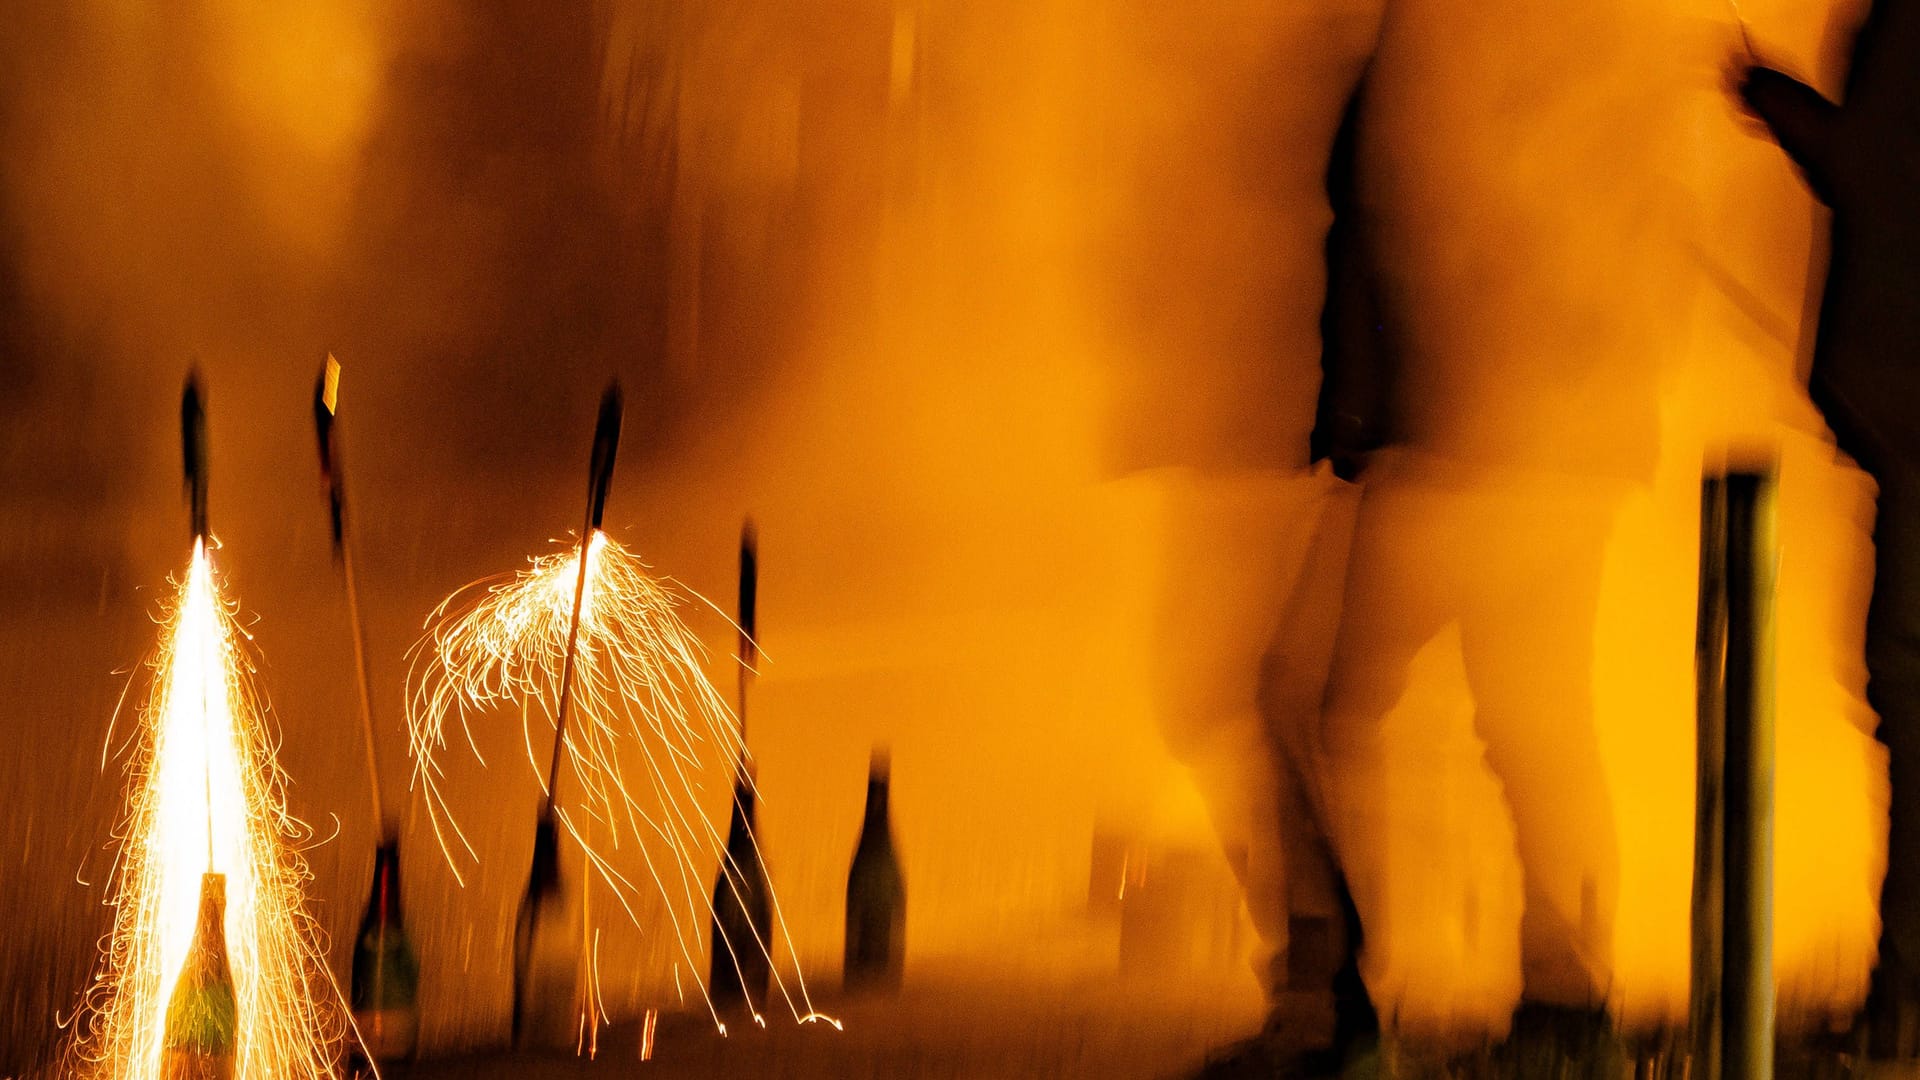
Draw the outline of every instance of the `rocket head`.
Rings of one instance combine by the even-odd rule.
[[[207,440],[205,415],[198,373],[195,369],[189,371],[182,397],[182,427],[183,451],[192,536],[196,539],[204,539],[208,533],[207,489],[208,485]]]
[[[325,358],[317,380],[313,407],[318,439],[322,480],[327,492],[333,541],[337,552],[343,541],[344,523],[344,500],[342,479],[338,470],[338,455],[334,425],[338,404],[338,392],[341,366],[330,352]]]
[[[738,625],[740,633],[740,655],[742,662],[751,665],[757,658],[757,638],[756,615],[757,591],[757,530],[752,519],[748,517],[743,524],[740,543],[738,609]]]
[[[527,894],[527,898],[536,904],[558,894],[560,890],[559,841],[557,822],[550,811],[543,810],[537,821]]]
[[[600,529],[618,447],[623,407],[622,393],[617,379],[610,383],[601,401],[590,463],[589,523],[591,529]]]

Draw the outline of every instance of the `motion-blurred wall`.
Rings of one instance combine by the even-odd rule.
[[[8,801],[0,826],[0,911],[41,930],[0,954],[32,1025],[79,982],[99,932],[120,772],[100,754],[125,672],[149,646],[154,595],[185,554],[172,403],[190,356],[209,382],[220,559],[257,624],[296,811],[332,840],[310,850],[317,913],[338,939],[353,925],[369,868],[345,629],[317,495],[306,397],[324,349],[347,362],[343,406],[390,798],[400,796],[402,656],[434,602],[477,576],[511,570],[574,524],[591,406],[608,374],[626,380],[630,414],[610,523],[660,569],[724,604],[739,516],[761,521],[765,666],[753,709],[770,863],[803,957],[830,987],[868,745],[891,742],[914,967],[1002,978],[1065,971],[1086,900],[1096,828],[1179,844],[1218,836],[1273,951],[1289,904],[1325,910],[1326,896],[1288,877],[1279,837],[1299,826],[1275,740],[1304,754],[1370,927],[1373,988],[1407,1024],[1496,1029],[1519,991],[1523,896],[1537,942],[1577,941],[1603,995],[1633,1019],[1674,1016],[1685,984],[1695,486],[1701,457],[1730,439],[1783,446],[1779,959],[1787,1006],[1814,1015],[1858,998],[1870,956],[1885,793],[1859,686],[1868,484],[1834,454],[1800,388],[1816,212],[1786,165],[1735,114],[1722,74],[1740,39],[1724,4],[1228,3],[1172,8],[1090,0],[607,2],[508,8],[354,2],[290,11],[203,0],[142,14],[108,3],[26,7],[0,39],[0,641]],[[1327,147],[1362,65],[1369,65],[1360,182],[1405,359],[1396,442],[1357,491],[1305,468],[1317,379]],[[483,870],[461,890],[422,831],[409,836],[406,885],[426,972],[429,1047],[498,1039],[506,1002],[504,947],[530,841],[535,781],[499,766],[464,780]],[[1756,44],[1831,86],[1851,7],[1743,2]],[[1496,757],[1555,768],[1580,742],[1592,813],[1568,814]],[[648,1001],[672,974],[656,938],[624,933],[616,989]],[[700,624],[724,679],[731,632],[715,616]]]

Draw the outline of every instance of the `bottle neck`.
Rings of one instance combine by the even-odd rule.
[[[865,829],[883,829],[888,825],[889,807],[889,780],[883,776],[870,776],[868,783],[865,816]]]
[[[398,923],[401,918],[400,870],[397,841],[387,840],[377,850],[368,906],[367,919],[387,923]]]
[[[754,827],[756,812],[756,792],[744,773],[737,776],[734,788],[731,812],[730,829],[735,834],[739,834],[743,829],[750,830]]]
[[[193,950],[201,955],[205,964],[217,970],[228,968],[227,949],[224,921],[225,911],[225,884],[223,875],[209,873],[203,876],[200,909]]]
[[[534,846],[530,869],[529,892],[544,895],[558,889],[560,880],[557,822],[552,817],[544,814],[537,821]]]

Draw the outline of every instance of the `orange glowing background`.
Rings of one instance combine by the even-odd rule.
[[[359,0],[292,17],[214,1],[196,21],[87,5],[9,45],[3,301],[27,313],[9,478],[70,456],[94,487],[8,480],[5,562],[50,567],[1,612],[0,684],[22,688],[9,725],[57,714],[83,729],[109,618],[171,557],[150,523],[177,513],[169,399],[190,350],[225,397],[213,414],[226,568],[261,617],[297,817],[341,821],[341,840],[308,853],[334,938],[349,931],[372,839],[356,756],[334,753],[355,707],[304,415],[314,358],[333,347],[357,372],[348,404],[375,690],[398,716],[405,649],[438,599],[573,523],[594,393],[615,372],[633,395],[609,532],[705,597],[728,597],[740,516],[761,523],[763,667],[752,705],[768,862],[802,963],[832,972],[869,746],[892,744],[895,824],[910,896],[908,979],[957,971],[989,981],[1110,969],[1085,920],[1096,830],[1205,850],[1251,883],[1242,964],[1282,947],[1287,902],[1323,908],[1322,883],[1280,853],[1300,821],[1272,746],[1297,747],[1328,794],[1372,944],[1366,971],[1384,1011],[1412,1030],[1499,1031],[1520,991],[1522,892],[1515,821],[1554,823],[1540,873],[1562,934],[1579,938],[1623,1021],[1653,1024],[1684,1012],[1692,811],[1692,650],[1699,466],[1729,444],[1779,447],[1777,964],[1783,1020],[1810,1023],[1858,1003],[1871,959],[1885,832],[1885,767],[1860,693],[1872,484],[1836,454],[1802,388],[1825,221],[1784,158],[1735,111],[1724,73],[1740,39],[1724,0],[1552,6],[1436,0],[1151,5],[1141,0],[748,0],[728,4],[597,2],[536,16]],[[1361,69],[1370,72],[1361,186],[1405,359],[1401,443],[1378,459],[1364,496],[1306,463],[1320,358],[1326,152]],[[407,819],[407,905],[424,971],[427,1050],[492,1038],[505,1016],[505,957],[539,792],[474,771],[457,779],[500,809],[472,838],[482,872],[463,888],[439,864],[420,816]],[[1532,721],[1590,724],[1602,810],[1585,819],[1495,777],[1489,748]],[[1741,0],[1757,48],[1833,92],[1857,3]],[[98,778],[51,755],[0,847],[20,839],[24,871],[66,882],[89,838],[19,839]],[[641,933],[612,935],[627,1010],[663,1004],[674,951]],[[1377,703],[1326,689],[1330,673],[1391,654],[1407,685]],[[694,620],[727,687],[731,628]],[[1341,625],[1342,599],[1422,621]],[[1515,562],[1539,550],[1581,553],[1537,568],[1517,586]],[[1513,724],[1485,723],[1489,686]],[[1584,611],[1545,634],[1541,611]]]

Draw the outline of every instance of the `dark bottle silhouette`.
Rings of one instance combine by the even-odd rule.
[[[756,794],[746,749],[747,691],[756,661],[757,533],[750,519],[743,524],[739,560],[739,669],[738,704],[740,755],[736,768],[731,814],[723,857],[714,882],[710,936],[709,994],[717,1011],[737,1015],[743,1008],[750,1016],[764,1006],[771,975],[771,910],[769,886],[755,828]]]
[[[512,1010],[512,1040],[515,1048],[564,1048],[577,1042],[578,932],[571,905],[561,886],[557,823],[551,814],[543,813],[537,824],[528,886],[517,911],[514,941],[514,976]]]
[[[716,1009],[722,1012],[758,1011],[765,1000],[771,975],[770,948],[771,915],[768,884],[754,835],[755,794],[749,773],[744,768],[737,774],[725,854],[714,885],[709,991]]]
[[[235,989],[227,951],[224,921],[226,903],[224,875],[208,872],[202,878],[199,915],[194,937],[166,1010],[163,1040],[163,1080],[233,1080],[237,1037],[237,1007]]]
[[[903,879],[892,836],[889,813],[889,760],[884,750],[874,750],[868,784],[865,818],[850,869],[847,894],[843,984],[848,991],[898,989],[903,973],[906,900]]]
[[[381,1063],[412,1059],[416,1049],[419,1022],[418,997],[418,965],[402,920],[398,839],[389,833],[377,850],[369,901],[357,936],[352,965],[351,1002],[355,1026],[366,1055]]]

